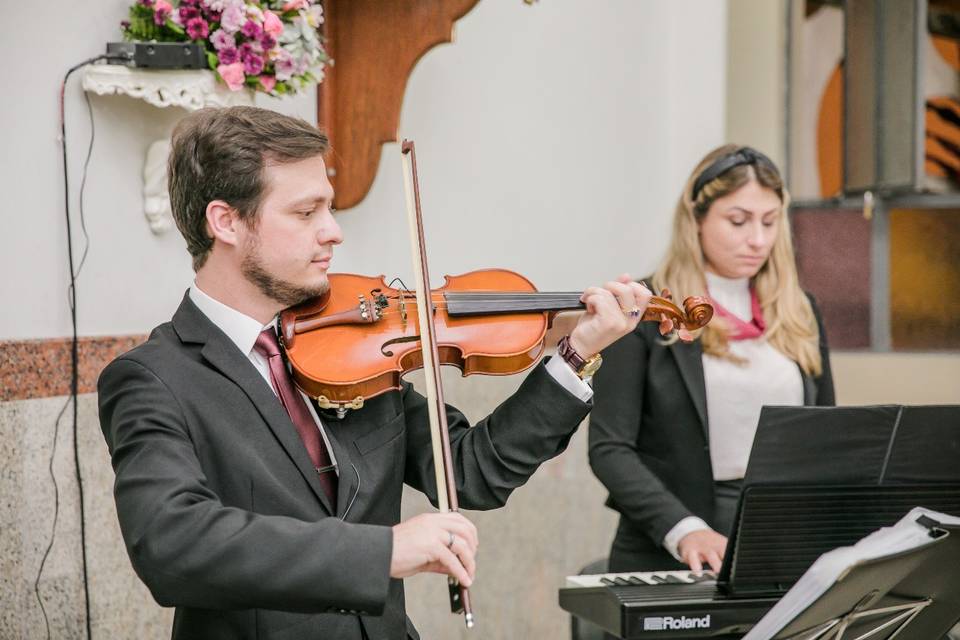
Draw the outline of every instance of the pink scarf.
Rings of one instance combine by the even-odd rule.
[[[754,339],[760,337],[765,329],[765,323],[755,289],[750,287],[752,318],[750,322],[746,322],[729,311],[710,297],[710,301],[714,308],[714,316],[723,318],[730,330],[728,340],[737,340]]]

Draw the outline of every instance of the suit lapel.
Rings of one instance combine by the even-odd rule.
[[[314,467],[295,427],[273,391],[248,359],[225,334],[221,331],[186,296],[173,319],[174,326],[182,341],[203,344],[202,354],[209,364],[242,389],[250,399],[264,420],[328,513],[333,514],[334,510],[320,484]]]
[[[803,386],[804,398],[803,402],[805,406],[812,406],[816,405],[817,395],[817,386],[815,381],[811,376],[806,374],[801,368],[800,370]]]
[[[702,347],[700,341],[697,340],[691,343],[676,342],[670,345],[669,349],[673,355],[681,374],[682,379],[700,419],[705,438],[709,437],[707,425],[706,396],[702,358]]]

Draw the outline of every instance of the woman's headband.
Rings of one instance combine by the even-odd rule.
[[[720,157],[704,170],[698,177],[694,183],[691,196],[691,201],[696,201],[697,196],[704,186],[736,166],[748,164],[756,165],[762,163],[779,175],[777,168],[766,155],[750,147],[741,147],[730,154]]]

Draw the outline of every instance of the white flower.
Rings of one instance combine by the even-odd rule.
[[[300,16],[306,23],[315,30],[323,23],[323,9],[321,5],[311,5],[309,8],[298,11]]]
[[[257,6],[252,4],[246,5],[246,14],[247,18],[253,20],[259,24],[263,22],[264,16],[262,10]]]
[[[222,12],[226,11],[228,8],[233,7],[243,10],[245,4],[244,0],[201,0],[201,4],[205,5],[208,8],[213,11]]]
[[[293,23],[284,23],[284,30],[278,39],[278,42],[282,44],[287,44],[295,42],[300,39],[300,28]]]

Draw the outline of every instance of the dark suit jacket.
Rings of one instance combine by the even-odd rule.
[[[589,429],[589,457],[592,470],[609,491],[607,505],[622,514],[613,548],[631,550],[635,567],[612,566],[610,570],[656,570],[678,566],[673,557],[661,546],[664,537],[681,519],[694,514],[714,526],[714,483],[709,448],[706,394],[700,341],[663,346],[656,324],[647,322],[603,351],[603,365],[593,379],[595,408],[591,414]],[[819,328],[823,373],[814,380],[803,373],[804,405],[834,405],[835,399],[825,333],[817,306],[810,298]]]
[[[298,638],[361,639],[361,624],[370,640],[418,637],[405,615],[402,581],[389,578],[393,525],[399,521],[402,485],[406,482],[436,500],[426,400],[405,383],[403,390],[380,395],[340,420],[323,418],[341,472],[336,510],[324,495],[304,446],[278,399],[247,357],[186,297],[171,322],[155,328],[147,342],[112,362],[101,375],[98,386],[101,424],[116,474],[115,496],[121,529],[133,567],[160,605],[175,606],[174,639]],[[513,489],[524,483],[541,462],[560,453],[590,407],[567,392],[539,364],[524,381],[519,391],[473,429],[461,413],[447,408],[460,505],[468,510],[501,507]]]

